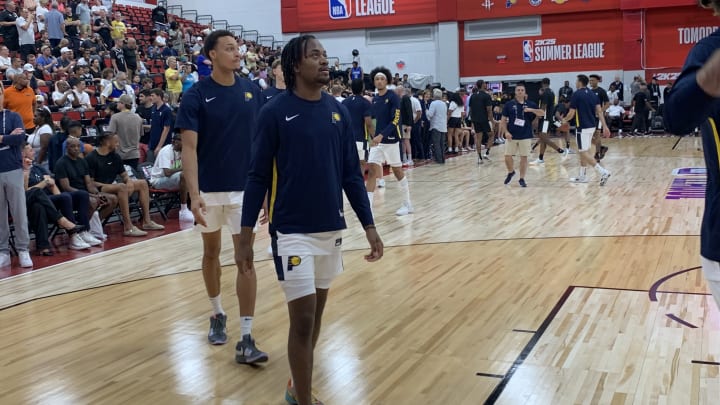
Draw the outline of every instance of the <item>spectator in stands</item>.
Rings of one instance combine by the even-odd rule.
[[[38,38],[35,42],[35,52],[33,52],[39,54],[38,55],[42,54],[42,50],[43,46],[50,46],[50,44],[49,39],[47,31],[41,31],[40,34],[40,38]]]
[[[56,74],[60,75],[64,74],[68,74],[74,73],[74,69],[77,63],[74,59],[74,55],[72,50],[66,46],[61,49],[61,56],[57,61],[58,65],[56,70]]]
[[[153,103],[151,96],[151,89],[146,89],[144,88],[139,91],[138,96],[138,101],[137,105],[136,112],[145,122],[149,122],[151,118],[151,114]]]
[[[55,179],[61,191],[79,195],[78,191],[84,191],[89,195],[90,211],[94,211],[100,208],[99,217],[103,220],[110,216],[118,205],[118,201],[115,195],[108,193],[101,193],[92,180],[87,161],[82,157],[80,140],[74,137],[68,137],[66,141],[67,145],[66,152],[55,164]]]
[[[124,228],[124,236],[147,236],[146,230],[164,230],[164,226],[155,223],[150,217],[149,196],[149,188],[146,180],[132,180],[126,171],[121,158],[115,151],[119,143],[117,135],[104,133],[98,136],[98,148],[92,151],[86,158],[91,177],[95,185],[100,191],[116,195],[122,213]],[[129,197],[137,191],[143,217],[141,226],[143,230],[138,229],[131,221],[129,206]],[[116,178],[120,178],[121,182],[116,182]]]
[[[84,112],[92,109],[92,107],[89,94],[85,91],[86,89],[86,82],[78,78],[72,78],[68,83],[72,88],[72,93],[70,96],[72,99],[73,105],[73,109],[77,111]]]
[[[192,87],[199,79],[198,75],[193,64],[188,62],[188,63],[183,64],[182,79],[182,93],[184,93]]]
[[[18,57],[14,57],[16,58],[12,58],[12,63],[10,67],[5,72],[5,76],[7,80],[13,80],[16,74],[23,74],[23,60]]]
[[[35,12],[37,24],[37,32],[47,32],[47,28],[45,22],[45,16],[49,11],[48,6],[49,0],[40,0],[35,8]],[[30,11],[32,11],[32,7],[29,7]]]
[[[154,44],[158,47],[163,47],[167,46],[167,42],[166,37],[167,33],[163,31],[159,31],[155,39]]]
[[[37,58],[37,66],[41,72],[45,73],[50,74],[54,73],[58,63],[57,59],[53,56],[51,52],[52,50],[50,46],[43,46],[41,49],[42,54]]]
[[[94,0],[91,9],[91,13],[96,17],[103,15],[103,13],[107,13],[111,11],[111,8],[107,8],[102,2],[101,0]]]
[[[137,42],[135,38],[128,38],[125,44],[122,48],[124,56],[125,64],[127,68],[128,75],[131,77],[138,73],[138,59],[137,48],[138,50]]]
[[[176,57],[171,57],[167,59],[167,67],[165,71],[166,87],[169,97],[169,103],[171,107],[176,108],[178,104],[179,97],[182,92],[182,78],[180,73],[178,70],[178,63]]]
[[[206,57],[201,51],[197,57],[197,66],[198,80],[202,80],[207,77],[212,73],[212,64],[211,60]]]
[[[95,83],[99,84],[103,77],[102,74],[102,69],[100,65],[100,60],[94,58],[90,60],[89,72],[92,76]]]
[[[90,66],[86,65],[85,66],[82,62],[78,62],[78,68],[76,69],[78,73],[77,77],[80,81],[84,82],[86,86],[95,86],[95,80],[93,76],[90,72]]]
[[[609,107],[607,111],[608,119],[608,123],[610,126],[611,132],[614,128],[615,130],[622,129],[622,123],[625,112],[624,107],[620,105],[620,101],[619,97],[613,100],[613,104]],[[613,85],[611,83],[611,88]]]
[[[194,222],[194,217],[191,211],[187,206],[187,190],[182,172],[182,162],[181,158],[182,146],[181,137],[180,133],[174,133],[172,137],[172,143],[163,147],[160,151],[151,170],[150,183],[153,188],[157,189],[173,191],[179,191],[180,195],[180,202],[181,206],[179,216],[180,222]]]
[[[250,45],[247,52],[245,56],[245,67],[251,72],[257,68],[257,63],[259,60],[258,54],[256,53],[256,49],[254,45]]]
[[[159,5],[153,9],[151,13],[151,15],[152,21],[157,22],[163,24],[167,24],[167,9],[163,6],[161,4],[157,4]]]
[[[117,135],[119,145],[115,150],[122,160],[124,165],[129,165],[136,173],[138,170],[138,165],[140,156],[139,151],[139,142],[144,132],[142,118],[137,114],[131,111],[134,100],[128,95],[122,95],[117,104],[119,112],[112,115],[106,132]]]
[[[114,70],[116,74],[119,72],[127,72],[127,68],[125,60],[125,54],[123,48],[123,41],[119,39],[114,41],[114,46],[110,50],[112,65]]]
[[[29,136],[27,140],[28,145],[32,148],[35,159],[34,163],[45,169],[49,169],[48,156],[48,152],[50,140],[54,133],[54,124],[50,112],[44,109],[37,109],[35,113],[34,123],[35,127],[35,131],[31,134]]]
[[[28,134],[34,132],[34,112],[35,94],[33,90],[28,86],[30,77],[32,73],[32,67],[26,64],[23,69],[23,74],[15,75],[12,86],[4,90],[4,107],[19,114],[23,121],[24,127]]]
[[[9,55],[9,49],[4,45],[0,45],[0,71],[4,73],[6,72],[6,70],[10,68],[12,64],[12,60],[10,56]]]
[[[48,106],[44,105],[46,100],[44,96],[40,94],[38,94],[35,99],[36,103],[35,102],[35,107],[36,111],[41,109],[46,111],[51,114],[51,111]]]
[[[111,81],[109,85],[105,86],[102,91],[100,99],[102,105],[107,103],[105,102],[117,102],[122,94],[127,94],[131,96],[134,101],[135,97],[134,92],[128,82],[126,73],[121,71],[117,75],[115,79]]]
[[[17,7],[15,1],[9,1],[5,4],[5,8],[0,15],[0,26],[2,29],[0,32],[4,40],[4,44],[8,47],[10,51],[15,52],[19,50],[19,35],[16,23],[18,16],[16,12]]]
[[[54,105],[59,108],[61,112],[71,111],[76,107],[77,101],[72,96],[72,90],[70,86],[66,81],[62,80],[58,80],[55,84],[55,90],[52,94],[52,100]]]
[[[111,34],[111,23],[106,14],[104,8],[101,8],[98,15],[96,17],[93,26],[93,31],[98,34],[99,34],[104,44],[109,50],[113,45],[113,40]]]
[[[49,37],[50,42],[52,47],[57,47],[62,39],[65,37],[64,15],[59,11],[57,2],[53,1],[48,12],[45,16],[45,22]]]
[[[113,15],[113,20],[111,23],[111,38],[115,41],[116,45],[118,41],[122,42],[125,38],[128,28],[124,21],[124,18],[121,12],[117,11]]]
[[[202,37],[196,37],[194,44],[191,48],[191,52],[194,54],[202,54],[203,46],[204,48],[204,42]],[[241,50],[241,58],[243,64],[244,62],[244,55],[246,51],[244,53],[242,50],[242,46],[240,46]],[[202,56],[208,60],[205,56]]]
[[[24,179],[24,187],[26,195],[26,206],[30,227],[35,235],[36,248],[40,255],[47,256],[52,256],[51,245],[49,241],[48,224],[53,223],[67,232],[70,237],[69,248],[75,250],[88,249],[91,245],[84,241],[80,235],[86,227],[74,224],[75,217],[73,211],[73,202],[71,193],[61,193],[54,180],[46,170],[32,163],[34,156],[34,150],[27,144],[23,151],[24,165],[23,169]],[[86,218],[89,207],[87,194],[85,192],[85,207],[77,207],[80,212],[84,209]],[[88,234],[97,244],[103,243]]]
[[[0,134],[0,187],[0,238],[0,268],[10,266],[11,262],[9,246],[10,232],[9,219],[7,214],[8,210],[13,219],[15,231],[15,246],[18,251],[21,267],[32,267],[33,264],[28,251],[29,247],[29,236],[23,179],[22,146],[25,141],[25,132],[21,116],[15,112],[4,109],[1,113],[3,123]],[[0,103],[6,105],[5,91],[0,85]]]
[[[85,49],[89,50],[91,53],[93,55],[100,55],[106,51],[107,49],[99,33],[94,32],[89,35],[89,37],[80,45]],[[98,61],[101,58],[98,56]]]
[[[17,29],[20,54],[23,60],[27,60],[27,55],[35,53],[35,23],[34,14],[30,13],[26,8],[22,8],[19,16],[15,21]]]
[[[180,56],[185,54],[185,47],[183,39],[183,29],[182,25],[178,24],[177,22],[173,22],[170,26],[169,35],[168,39],[170,43],[168,45],[175,51],[176,55]]]
[[[64,22],[65,32],[66,36],[70,43],[69,46],[73,51],[78,52],[82,42],[80,36],[81,29],[80,27],[82,23],[78,18],[73,15],[72,7],[67,7],[64,12]]]
[[[78,18],[81,23],[80,27],[82,32],[90,32],[91,28],[92,20],[91,9],[88,3],[88,0],[81,0],[76,7],[75,12]]]
[[[173,126],[172,110],[163,100],[164,94],[162,90],[156,88],[151,90],[151,98],[153,105],[151,112],[150,137],[148,147],[148,152],[147,161],[154,163],[155,158],[159,153],[161,148],[170,142],[169,134]]]

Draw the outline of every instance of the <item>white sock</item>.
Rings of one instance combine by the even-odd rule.
[[[367,192],[367,196],[369,200],[370,204],[371,208],[373,204],[374,195],[374,192]]]
[[[579,177],[582,178],[586,177],[586,167],[582,166],[580,168]]]
[[[408,177],[403,177],[403,179],[399,182],[402,192],[403,192],[404,202],[409,206],[411,205],[410,198],[409,184],[407,178]]]
[[[407,160],[410,161],[412,161],[412,155],[410,154],[407,155]]]
[[[180,208],[182,212],[183,211],[188,210],[187,205],[188,204],[180,204]]]
[[[213,308],[214,313],[212,314],[225,314],[225,312],[222,307],[221,302],[221,295],[217,295],[219,296],[209,298],[211,304]]]
[[[243,316],[242,315],[240,319],[241,331],[241,336],[243,337],[247,335],[251,335],[253,317]]]
[[[596,163],[595,168],[596,171],[601,174],[605,174],[607,171],[598,163]]]

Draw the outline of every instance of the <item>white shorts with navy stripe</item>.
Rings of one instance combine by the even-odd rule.
[[[277,276],[284,291],[288,302],[317,293],[315,289],[329,289],[334,278],[343,271],[342,254],[341,250],[342,240],[342,233],[338,231],[308,234],[283,234],[278,232],[272,235],[272,249]]]
[[[576,138],[578,149],[578,151],[583,152],[588,151],[592,145],[592,141],[595,130],[595,128],[584,128],[586,129],[576,130]]]

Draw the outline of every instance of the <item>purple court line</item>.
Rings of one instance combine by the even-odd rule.
[[[475,376],[488,377],[501,379],[505,377],[505,375],[496,374],[484,373],[479,372],[475,374],[477,375]]]
[[[696,329],[698,327],[680,318],[673,314],[669,313],[665,315],[670,319],[690,328]]]
[[[656,302],[658,301],[657,297],[657,293],[660,286],[664,283],[670,279],[679,275],[685,273],[695,270],[701,269],[701,265],[693,268],[686,269],[667,275],[663,277],[658,280],[653,284],[648,292],[650,301],[652,302]]]

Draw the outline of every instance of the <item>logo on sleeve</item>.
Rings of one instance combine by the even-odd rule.
[[[250,92],[245,92],[244,98],[245,96],[245,101],[247,102],[253,99],[253,94]]]
[[[341,121],[341,117],[339,113],[335,112],[333,112],[332,115],[332,123],[336,123]]]

